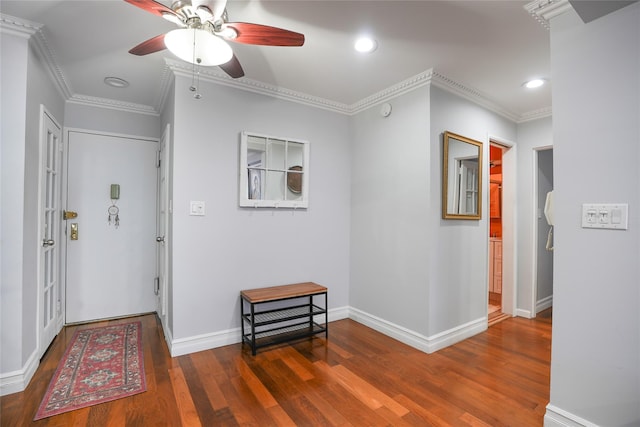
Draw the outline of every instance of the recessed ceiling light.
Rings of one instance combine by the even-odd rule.
[[[523,83],[523,86],[529,89],[532,89],[537,88],[542,86],[546,83],[546,79],[543,79],[539,78],[537,79],[533,79]]]
[[[104,79],[104,83],[110,86],[118,88],[125,88],[129,86],[129,82],[123,79],[116,77],[105,77]]]
[[[354,45],[355,50],[359,52],[365,53],[369,53],[375,51],[377,47],[377,43],[374,39],[367,37],[362,37],[357,39]]]

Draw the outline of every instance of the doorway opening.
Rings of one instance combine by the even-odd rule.
[[[511,316],[503,312],[503,270],[502,266],[503,242],[503,224],[502,219],[503,199],[502,195],[503,177],[502,163],[503,159],[503,146],[490,143],[489,168],[489,257],[488,314],[488,322],[489,326]]]
[[[549,194],[554,189],[553,172],[553,147],[541,147],[535,149],[534,156],[534,200],[535,214],[533,227],[534,233],[534,243],[535,249],[533,254],[534,280],[532,285],[531,306],[531,318],[535,317],[542,312],[550,316],[553,300],[553,209]]]

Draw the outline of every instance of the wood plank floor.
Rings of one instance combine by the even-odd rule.
[[[533,320],[512,318],[495,325],[486,332],[429,355],[398,342],[351,320],[342,320],[330,323],[328,343],[322,336],[303,340],[293,344],[263,349],[254,357],[246,345],[237,344],[174,358],[169,356],[157,318],[153,315],[142,316],[145,369],[148,389],[145,393],[33,422],[33,418],[58,363],[75,330],[83,327],[130,321],[126,319],[64,328],[45,355],[33,379],[25,391],[0,398],[0,426],[11,426],[293,426],[541,426],[549,394],[549,376],[551,337],[551,316],[548,310]]]

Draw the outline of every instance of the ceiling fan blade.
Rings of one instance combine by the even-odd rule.
[[[239,78],[245,75],[241,65],[238,60],[234,53],[232,57],[227,63],[219,65],[220,68],[227,73],[230,77],[235,78]]]
[[[166,49],[166,46],[164,40],[166,34],[162,34],[141,43],[133,48],[129,50],[129,53],[140,56],[145,55],[156,52]]]
[[[161,17],[167,13],[174,15],[179,18],[180,17],[176,12],[160,3],[153,0],[125,0],[126,2],[138,7],[144,10],[153,14]]]
[[[306,37],[302,34],[291,31],[274,27],[259,24],[236,22],[232,22],[224,24],[223,27],[231,27],[238,35],[234,38],[229,38],[228,40],[240,43],[256,45],[277,46],[303,46]]]

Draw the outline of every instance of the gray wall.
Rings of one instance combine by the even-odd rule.
[[[449,131],[483,142],[483,162],[486,166],[489,155],[489,136],[516,142],[516,124],[473,103],[436,87],[431,88],[431,117],[429,166],[430,174],[429,210],[427,220],[430,238],[428,258],[429,272],[429,335],[434,335],[486,316],[488,300],[488,240],[489,236],[488,215],[488,174],[483,170],[482,220],[478,221],[441,220],[442,132]]]
[[[187,77],[177,76],[175,86],[175,115],[173,149],[173,339],[178,340],[240,327],[239,292],[244,289],[299,282],[312,281],[329,287],[329,310],[348,306],[349,265],[350,158],[348,139],[348,117],[343,115],[224,86],[203,82],[200,86],[201,100],[194,100]],[[239,149],[240,133],[245,130],[270,135],[310,141],[309,192],[309,208],[305,210],[238,208]],[[201,217],[188,215],[190,200],[206,201],[206,215]]]
[[[4,60],[0,62],[2,124],[0,128],[1,142],[1,195],[2,199],[1,238],[2,263],[0,269],[1,278],[0,285],[2,296],[0,303],[1,310],[0,337],[2,344],[0,351],[0,372],[5,373],[20,370],[27,359],[21,355],[25,352],[34,351],[34,348],[24,350],[22,342],[23,326],[22,314],[24,226],[24,196],[26,105],[28,41],[24,38],[3,33],[0,38],[0,45],[3,55],[10,55],[11,61]],[[35,330],[30,332],[35,336]]]
[[[627,426],[640,425],[640,300],[639,293],[640,271],[640,171],[640,20],[640,3],[636,3],[585,25],[573,11],[552,19],[551,34],[554,115],[553,119],[555,204],[556,210],[554,284],[554,312],[550,402],[545,419],[548,426],[565,425],[553,421],[561,411],[598,425]],[[629,227],[627,231],[581,229],[581,204],[600,202],[629,203]]]
[[[37,365],[37,326],[36,322],[37,302],[37,258],[40,247],[38,243],[38,192],[39,160],[40,109],[43,104],[61,125],[64,119],[64,100],[51,81],[45,66],[29,45],[27,38],[4,32],[0,38],[3,58],[12,58],[1,61],[2,99],[2,153],[2,225],[1,310],[2,314],[0,330],[2,346],[0,352],[0,372],[5,373],[9,372],[30,375],[23,371]]]
[[[392,114],[386,118],[380,116],[380,106],[371,107],[351,118],[351,258],[350,305],[356,309],[422,334],[427,334],[428,277],[427,257],[432,240],[427,223],[430,202],[429,185],[432,171],[429,165],[429,87],[425,86],[391,100]]]
[[[391,100],[393,111],[388,118],[380,117],[379,107],[373,107],[354,116],[351,123],[352,163],[351,269],[350,306],[372,316],[428,338],[483,318],[487,314],[488,226],[486,215],[479,221],[441,220],[442,133],[447,130],[484,142],[484,159],[488,158],[488,135],[516,141],[516,124],[471,102],[433,86],[420,88]],[[487,212],[487,194],[483,198],[483,212]],[[488,187],[486,173],[482,185]]]
[[[130,136],[140,136],[160,139],[163,130],[159,116],[149,114],[132,112],[69,102],[66,102],[64,127],[84,129],[108,133],[120,134]]]

